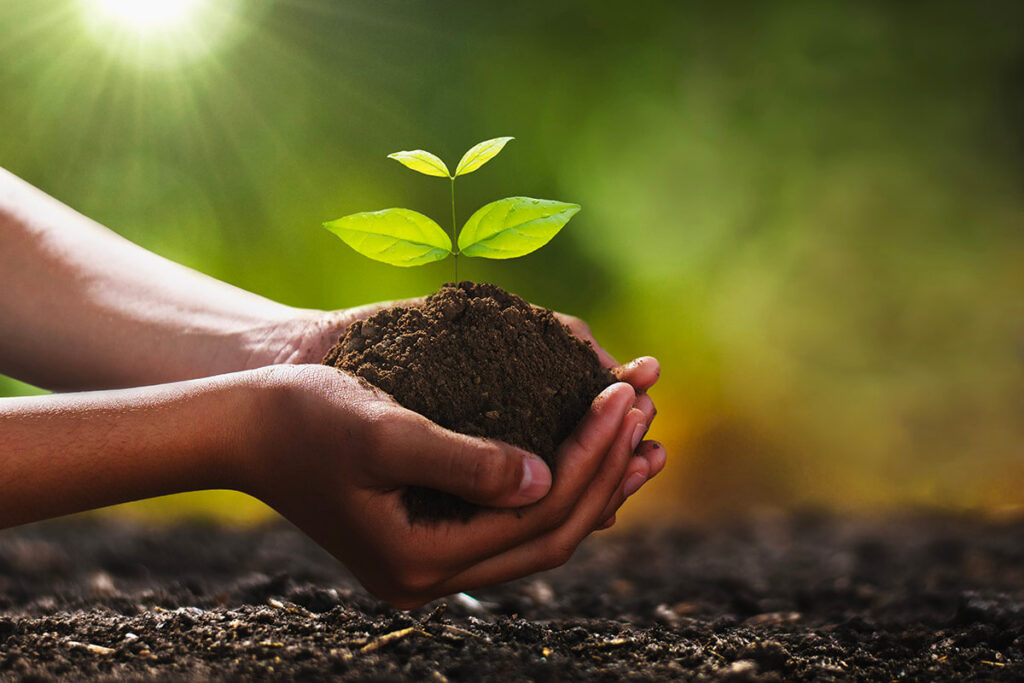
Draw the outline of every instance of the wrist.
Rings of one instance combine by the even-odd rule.
[[[352,387],[356,380],[334,368],[316,364],[270,366],[239,374],[247,378],[245,396],[251,429],[235,442],[229,468],[232,474],[233,488],[253,496],[276,508],[282,500],[303,500],[312,483],[335,479],[343,468],[339,463],[350,453],[354,443],[364,439],[366,423],[353,408]]]
[[[334,314],[319,310],[284,307],[279,315],[241,331],[228,340],[226,344],[234,353],[234,364],[237,369],[251,370],[274,365],[320,362],[320,357],[312,358],[318,351],[319,340],[323,337],[328,326],[333,324]]]
[[[183,390],[181,408],[184,412],[180,419],[178,431],[183,441],[176,447],[184,457],[175,467],[189,470],[194,474],[181,477],[181,490],[227,489],[244,491],[247,474],[254,460],[255,446],[263,429],[262,418],[254,387],[259,382],[258,373],[248,372],[235,372],[167,386],[172,387],[193,387]],[[156,387],[158,392],[163,392],[163,387]]]
[[[276,485],[282,472],[280,460],[300,446],[293,440],[301,435],[300,416],[294,415],[295,391],[300,365],[272,365],[236,373],[238,381],[232,389],[239,408],[233,412],[234,419],[226,431],[225,448],[225,474],[231,488],[268,502],[272,492],[269,487]]]

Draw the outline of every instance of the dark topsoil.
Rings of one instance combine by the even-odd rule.
[[[0,532],[0,679],[222,679],[471,681],[676,680],[757,681],[800,680],[1024,680],[1024,523],[923,515],[874,520],[809,515],[769,516],[734,524],[595,536],[569,564],[557,570],[473,594],[483,605],[476,611],[453,598],[407,614],[391,610],[364,594],[337,563],[283,522],[247,531],[190,525],[153,529],[85,519],[59,521]]]
[[[615,380],[601,364],[589,344],[576,337],[547,309],[538,308],[496,286],[466,282],[445,285],[421,306],[387,308],[366,320],[354,323],[326,356],[323,362],[351,373],[392,395],[400,404],[427,417],[443,427],[469,435],[497,439],[529,450],[554,466],[556,450],[577,425],[598,393]],[[413,521],[459,518],[467,519],[477,508],[454,496],[421,488],[408,488],[403,499]]]

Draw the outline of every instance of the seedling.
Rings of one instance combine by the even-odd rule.
[[[513,137],[500,137],[476,144],[464,154],[453,175],[442,159],[424,150],[402,151],[387,155],[415,172],[450,179],[452,218],[450,237],[434,220],[423,214],[404,208],[393,208],[353,214],[322,224],[356,251],[372,259],[402,267],[416,266],[441,260],[452,254],[455,264],[455,281],[458,281],[458,256],[506,259],[523,256],[540,248],[553,238],[581,207],[576,204],[518,196],[501,199],[485,205],[472,214],[457,235],[457,249],[452,249],[456,240],[455,179],[478,169],[498,154]]]

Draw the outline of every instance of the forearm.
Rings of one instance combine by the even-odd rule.
[[[245,455],[259,420],[248,380],[239,374],[201,380],[132,389],[38,397],[0,399],[0,528],[138,499],[190,490],[236,487],[237,460]]]
[[[278,346],[286,353],[284,341],[271,337],[283,334],[282,323],[302,316],[303,312],[271,301],[173,263],[126,240],[0,168],[0,272],[4,277],[0,295],[0,321],[5,332],[0,337],[0,371],[46,388],[69,390],[134,386],[205,376],[284,360],[267,351]]]

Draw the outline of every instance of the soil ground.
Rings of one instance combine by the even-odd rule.
[[[411,613],[396,612],[367,596],[336,562],[284,522],[245,530],[196,525],[151,528],[90,518],[63,520],[0,532],[0,680],[97,679],[122,680],[224,679],[430,681],[714,680],[719,681],[838,680],[1024,680],[1024,521],[993,521],[920,514],[870,520],[806,514],[795,516],[769,515],[730,524],[596,535],[561,569],[474,593],[481,605],[449,598]]]

